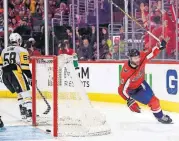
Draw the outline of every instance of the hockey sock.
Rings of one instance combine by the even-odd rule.
[[[20,93],[23,98],[23,106],[26,107],[27,110],[32,110],[32,99],[30,91],[24,91],[26,92],[22,92]]]
[[[153,115],[158,119],[162,118],[163,116],[163,111],[161,109],[157,111],[153,111]]]
[[[22,97],[19,93],[18,96],[18,100],[21,116],[22,114],[22,119],[25,119],[26,111],[26,109],[23,104],[24,104],[24,102]]]
[[[18,98],[19,107],[21,108],[23,104],[23,98]]]
[[[18,99],[17,99],[20,107],[20,104],[22,107],[23,103],[23,98],[20,93],[19,95],[18,93]]]
[[[158,119],[163,117],[163,112],[160,107],[160,103],[158,98],[156,96],[152,96],[152,97],[148,105],[151,109],[155,117]]]

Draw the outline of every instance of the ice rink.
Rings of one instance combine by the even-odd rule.
[[[130,112],[126,106],[124,105],[108,103],[101,103],[93,102],[94,107],[99,110],[106,115],[107,121],[111,128],[111,134],[107,135],[100,136],[86,137],[63,137],[56,139],[53,138],[52,135],[46,133],[41,129],[30,126],[25,123],[20,121],[19,111],[17,103],[15,99],[0,99],[0,114],[4,122],[6,129],[0,132],[0,141],[29,141],[33,140],[34,141],[53,141],[57,140],[62,141],[179,141],[179,114],[173,113],[166,113],[170,115],[174,122],[174,124],[166,125],[158,123],[153,116],[147,109],[143,109],[142,113],[140,114]]]

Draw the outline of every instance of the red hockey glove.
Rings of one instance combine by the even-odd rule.
[[[127,105],[130,109],[130,110],[134,112],[141,113],[139,105],[136,103],[134,99],[130,98],[128,99],[127,100]]]

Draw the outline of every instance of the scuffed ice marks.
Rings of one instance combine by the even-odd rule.
[[[0,141],[20,141],[25,140],[23,141],[30,140],[45,140],[52,139],[52,137],[50,135],[46,134],[42,131],[40,129],[28,126],[7,126],[5,131],[0,132]]]

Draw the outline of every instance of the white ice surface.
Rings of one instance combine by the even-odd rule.
[[[40,131],[39,138],[32,140],[45,141],[59,140],[62,141],[179,141],[179,114],[175,113],[166,113],[170,115],[174,122],[174,124],[166,125],[158,123],[149,110],[144,109],[141,114],[134,113],[130,112],[126,106],[118,104],[100,103],[93,102],[94,107],[106,115],[107,121],[111,127],[112,133],[109,135],[100,136],[86,137],[65,137],[54,139],[51,135],[47,134],[41,129],[45,129],[45,127],[39,127],[41,128],[38,132]],[[23,134],[23,136],[34,136],[38,136],[38,134],[35,134],[36,130],[35,131],[31,129],[32,127],[20,121],[19,111],[17,101],[14,99],[0,99],[0,114],[2,117],[5,125],[7,129],[5,130],[13,131],[12,136],[14,136],[14,139],[11,138],[9,141],[22,141],[20,138],[22,135],[19,130],[13,130],[14,125],[18,129],[22,127],[21,131],[22,130],[27,130],[27,133]],[[6,132],[0,132],[0,141],[7,141],[2,137],[6,136]]]

